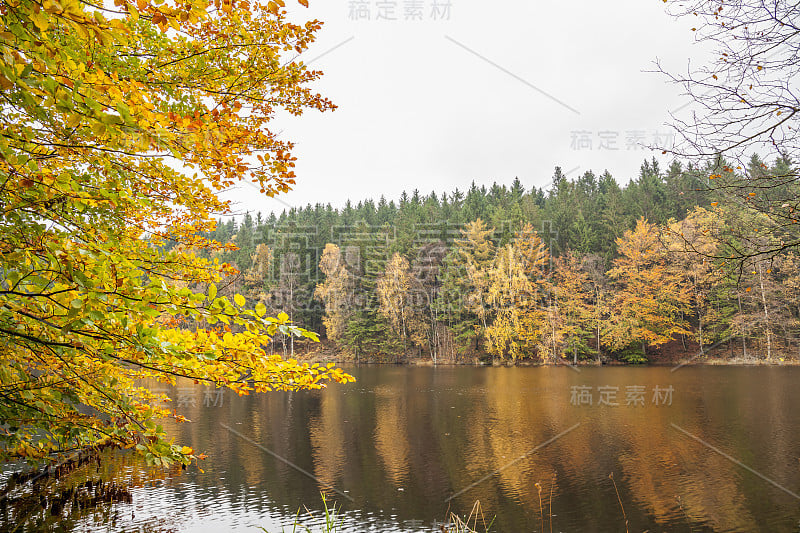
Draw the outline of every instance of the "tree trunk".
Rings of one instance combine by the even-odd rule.
[[[597,315],[596,332],[596,338],[597,360],[598,363],[601,363],[601,324],[600,301],[599,288],[595,284],[595,289],[596,303],[595,301]]]
[[[557,332],[556,330],[556,326],[555,315],[552,318],[552,327],[553,331],[552,336],[552,352],[553,362],[556,363],[558,359],[556,337]]]
[[[761,292],[761,297],[765,320],[765,328],[767,351],[767,361],[771,360],[771,349],[772,345],[771,338],[771,331],[767,303],[766,301],[764,285],[762,273],[762,267],[759,262],[758,269],[760,290]]]
[[[699,314],[698,317],[698,335],[701,355],[704,355],[704,349],[703,326],[702,319]]]
[[[744,328],[742,328],[742,341],[743,353],[743,357],[747,358],[746,338],[745,331],[744,333]],[[741,317],[742,313],[741,295],[737,293],[738,303],[739,314]]]
[[[601,359],[600,328],[600,323],[598,320],[597,331],[597,341],[596,345],[597,353],[597,362],[601,364]]]
[[[402,311],[401,318],[401,328],[402,330],[401,335],[403,339],[403,355],[405,355],[407,351],[407,336],[405,320],[405,310]],[[394,361],[398,362],[397,357]]]
[[[294,300],[293,299],[293,280],[292,280],[289,287],[290,293],[289,303],[290,321],[294,320],[293,319]],[[291,357],[294,358],[294,334],[290,338],[291,353]]]
[[[701,299],[698,291],[696,288],[697,284],[695,281],[695,301],[698,302],[696,307],[698,319],[698,335],[700,350],[701,355],[704,355],[704,344],[703,327],[701,307],[699,303]]]

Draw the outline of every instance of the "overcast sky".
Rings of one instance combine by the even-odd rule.
[[[547,186],[557,164],[573,178],[590,169],[599,174],[608,169],[621,185],[637,175],[642,159],[655,155],[640,144],[670,143],[674,136],[666,125],[670,111],[690,112],[680,88],[667,83],[664,77],[650,72],[657,58],[670,70],[685,71],[691,56],[695,64],[703,59],[691,31],[691,20],[675,20],[666,14],[661,0],[639,0],[546,2],[454,0],[311,0],[308,10],[288,0],[293,16],[325,22],[316,42],[303,58],[326,75],[315,87],[340,107],[333,113],[309,112],[300,117],[281,118],[274,126],[284,138],[295,141],[297,187],[278,199],[264,198],[246,184],[224,195],[234,201],[237,211],[281,211],[284,207],[320,203],[342,206],[346,199],[397,199],[403,190],[419,189],[424,194],[467,188],[473,180],[479,184],[506,183],[519,176],[526,188]]]

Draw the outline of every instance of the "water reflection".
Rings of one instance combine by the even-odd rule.
[[[625,531],[622,506],[632,531],[710,530],[717,531],[796,531],[800,514],[799,500],[682,432],[676,426],[796,493],[800,491],[800,416],[795,408],[800,398],[796,385],[800,368],[685,368],[673,373],[667,368],[587,368],[578,373],[566,368],[441,368],[363,367],[350,370],[359,382],[315,392],[224,397],[214,405],[200,387],[195,387],[195,401],[176,402],[176,409],[194,422],[167,426],[180,440],[209,455],[201,473],[194,467],[156,487],[136,487],[130,511],[138,517],[127,525],[98,530],[118,531],[169,517],[175,531],[255,530],[256,525],[276,532],[289,525],[301,505],[318,510],[321,489],[343,506],[348,531],[431,531],[450,509],[465,514],[478,499],[489,514],[498,516],[493,531],[539,531],[552,514],[553,531]],[[572,387],[590,387],[593,405],[575,405]],[[617,388],[616,406],[598,405],[600,387]],[[631,387],[645,388],[643,405],[625,403]],[[653,401],[655,388],[673,387],[671,403]],[[576,424],[581,425],[546,446],[535,448]],[[452,496],[489,474],[487,479],[446,502]],[[331,487],[348,495],[352,501],[339,496]],[[168,393],[175,398],[183,384]],[[286,460],[279,461],[262,446]],[[298,468],[318,478],[313,481]]]

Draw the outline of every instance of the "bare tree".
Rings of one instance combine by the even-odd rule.
[[[800,159],[800,96],[798,92],[798,74],[800,70],[800,3],[774,0],[694,0],[689,2],[669,1],[668,11],[672,16],[691,21],[697,42],[711,46],[715,58],[698,68],[691,65],[683,75],[667,72],[657,62],[657,70],[684,88],[693,105],[687,107],[688,112],[676,110],[672,115],[672,125],[677,133],[678,142],[675,147],[659,149],[683,159],[692,161],[708,172],[709,186],[727,201],[746,210],[755,210],[769,218],[769,225],[761,230],[771,233],[773,245],[764,248],[728,247],[727,258],[741,261],[754,255],[773,257],[786,249],[800,246],[800,200],[797,163]],[[740,239],[749,235],[735,235]]]

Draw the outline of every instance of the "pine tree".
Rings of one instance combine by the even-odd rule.
[[[421,246],[418,250],[410,268],[411,278],[411,300],[415,326],[411,328],[412,341],[419,346],[426,342],[432,360],[436,365],[442,357],[447,357],[451,360],[455,360],[455,354],[452,331],[448,329],[441,321],[446,317],[441,314],[441,310],[443,281],[442,270],[445,257],[448,252],[446,244],[442,241],[438,241]]]
[[[353,313],[347,323],[341,341],[358,360],[365,356],[381,355],[396,353],[401,344],[399,339],[386,334],[389,329],[386,319],[380,314],[377,288],[379,276],[384,272],[389,252],[388,233],[384,231],[377,231],[362,220],[354,228],[346,244],[346,261],[353,277],[355,295]]]

